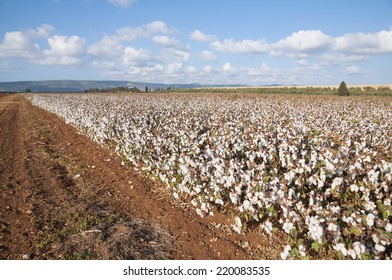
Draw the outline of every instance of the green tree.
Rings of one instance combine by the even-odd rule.
[[[349,96],[349,92],[346,84],[343,80],[340,84],[339,88],[338,89],[338,96]]]

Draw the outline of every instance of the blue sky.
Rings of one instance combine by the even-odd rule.
[[[332,85],[344,80],[349,84],[369,84],[392,83],[392,0],[322,1],[255,0],[56,0],[0,0],[0,81],[68,79],[116,80],[175,83],[206,83],[231,84],[236,83],[253,85],[274,84]]]

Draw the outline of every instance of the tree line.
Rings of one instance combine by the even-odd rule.
[[[120,87],[112,88],[91,88],[84,91],[86,93],[125,93],[123,92],[130,93],[141,93],[141,90],[136,87],[131,87],[133,88],[121,86]]]

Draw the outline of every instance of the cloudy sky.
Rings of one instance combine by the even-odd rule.
[[[348,84],[379,83],[392,83],[392,0],[359,0],[355,1],[337,0],[320,1],[308,0],[86,0],[0,0],[0,81],[67,79],[116,80],[175,83],[208,83],[231,84],[236,83],[253,85],[274,84],[337,84],[344,79]]]

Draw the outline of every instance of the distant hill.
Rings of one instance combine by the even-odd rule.
[[[133,87],[134,85],[127,81],[98,81],[76,80],[49,80],[47,81],[28,81],[6,82],[0,82],[0,91],[17,91],[22,92],[29,88],[33,92],[82,92],[88,89],[93,88],[113,88],[123,86]]]
[[[0,92],[23,92],[29,89],[33,92],[83,92],[88,89],[95,88],[103,89],[107,88],[128,87],[132,88],[134,87],[138,88],[142,91],[144,91],[146,86],[152,91],[157,89],[174,88],[180,88],[211,87],[215,85],[189,84],[173,84],[153,83],[122,81],[105,81],[83,80],[49,80],[45,81],[27,81],[5,82],[0,82]],[[232,85],[235,86],[242,86],[240,85]]]

